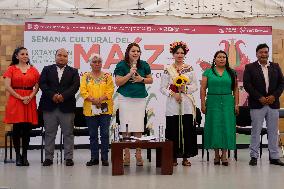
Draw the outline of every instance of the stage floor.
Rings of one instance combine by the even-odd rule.
[[[40,150],[31,150],[28,152],[30,165],[29,167],[17,167],[13,164],[4,164],[1,161],[0,170],[0,189],[4,188],[19,189],[89,189],[112,189],[120,189],[124,188],[129,189],[178,189],[186,188],[211,189],[245,189],[249,188],[266,189],[283,189],[284,185],[284,167],[269,165],[267,149],[264,149],[264,155],[255,168],[248,165],[249,157],[248,149],[238,150],[238,161],[230,160],[230,165],[227,167],[213,165],[213,151],[210,151],[210,161],[206,162],[206,157],[202,160],[200,151],[198,156],[191,159],[192,167],[183,167],[181,164],[181,159],[179,159],[179,165],[175,167],[173,175],[160,175],[160,169],[156,169],[155,164],[155,154],[153,150],[152,155],[152,163],[146,162],[146,151],[143,151],[144,159],[144,167],[135,167],[134,150],[132,152],[131,166],[125,168],[125,175],[121,176],[112,176],[111,169],[111,165],[108,167],[99,166],[86,167],[85,164],[89,159],[91,153],[87,150],[74,150],[74,167],[66,167],[65,165],[56,163],[56,154],[53,166],[49,167],[42,167],[40,163]]]

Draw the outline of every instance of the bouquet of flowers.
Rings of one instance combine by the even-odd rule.
[[[189,78],[181,74],[182,75],[177,76],[174,80],[174,85],[179,88],[186,85],[186,83],[190,82],[189,81]]]
[[[174,80],[174,85],[178,92],[180,96],[181,95],[182,89],[183,87],[184,89],[185,90],[186,90],[186,84],[190,81],[189,78],[181,74],[177,76]],[[182,145],[183,151],[184,153],[184,142],[183,133],[182,116],[182,105],[183,104],[179,103],[179,137],[181,137],[181,140],[179,138],[179,149],[180,147],[180,140],[181,142],[182,140]],[[183,92],[187,92],[185,91],[183,91]],[[181,136],[180,134],[181,132]]]

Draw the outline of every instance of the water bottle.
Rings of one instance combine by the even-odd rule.
[[[161,123],[160,127],[161,125],[161,141],[165,141],[165,135],[164,132],[165,134],[164,127]]]
[[[158,138],[160,142],[161,140],[161,125],[159,124],[158,130],[159,128],[158,133]]]
[[[59,152],[57,152],[56,155],[56,163],[59,164],[61,163],[59,159]]]

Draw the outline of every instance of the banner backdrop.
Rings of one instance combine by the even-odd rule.
[[[238,74],[240,93],[240,105],[246,104],[247,95],[242,86],[242,78],[244,66],[249,63],[256,60],[255,53],[256,46],[260,43],[267,43],[269,47],[272,47],[272,28],[264,26],[230,26],[188,25],[162,25],[140,24],[103,24],[81,23],[49,23],[29,22],[25,24],[24,43],[25,47],[29,50],[29,54],[32,64],[40,71],[46,66],[54,63],[56,50],[63,47],[69,51],[69,65],[79,69],[80,74],[91,70],[88,60],[90,56],[94,53],[100,54],[103,58],[103,71],[112,73],[118,61],[123,59],[125,50],[128,44],[132,42],[136,42],[140,45],[142,52],[141,59],[147,61],[151,67],[154,80],[154,84],[146,86],[149,94],[147,101],[147,105],[148,127],[152,128],[152,132],[158,136],[158,126],[162,124],[165,129],[165,102],[166,97],[161,94],[159,90],[161,74],[163,73],[163,69],[174,62],[173,58],[169,51],[169,44],[175,41],[183,41],[187,43],[189,47],[189,52],[186,56],[185,63],[190,64],[196,73],[197,79],[201,80],[203,71],[211,66],[214,54],[219,50],[224,50],[228,53],[230,66],[236,70]],[[193,94],[199,108],[200,102],[199,90]],[[82,99],[78,92],[77,97],[77,106],[82,106]],[[81,139],[75,143],[88,143],[87,139]],[[114,115],[111,124],[115,123]],[[41,93],[39,92],[37,99],[39,100]],[[117,94],[114,96],[115,102]]]

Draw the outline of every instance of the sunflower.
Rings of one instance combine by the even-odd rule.
[[[183,76],[180,75],[178,76],[174,79],[174,84],[176,87],[180,87],[184,85],[185,85],[185,81]]]
[[[180,75],[184,81],[184,84],[188,83],[189,82],[190,82],[189,78],[184,75]]]
[[[184,85],[186,85],[186,83],[190,82],[189,78],[184,75],[181,75],[177,76],[174,80],[174,84],[176,87],[180,87]]]

